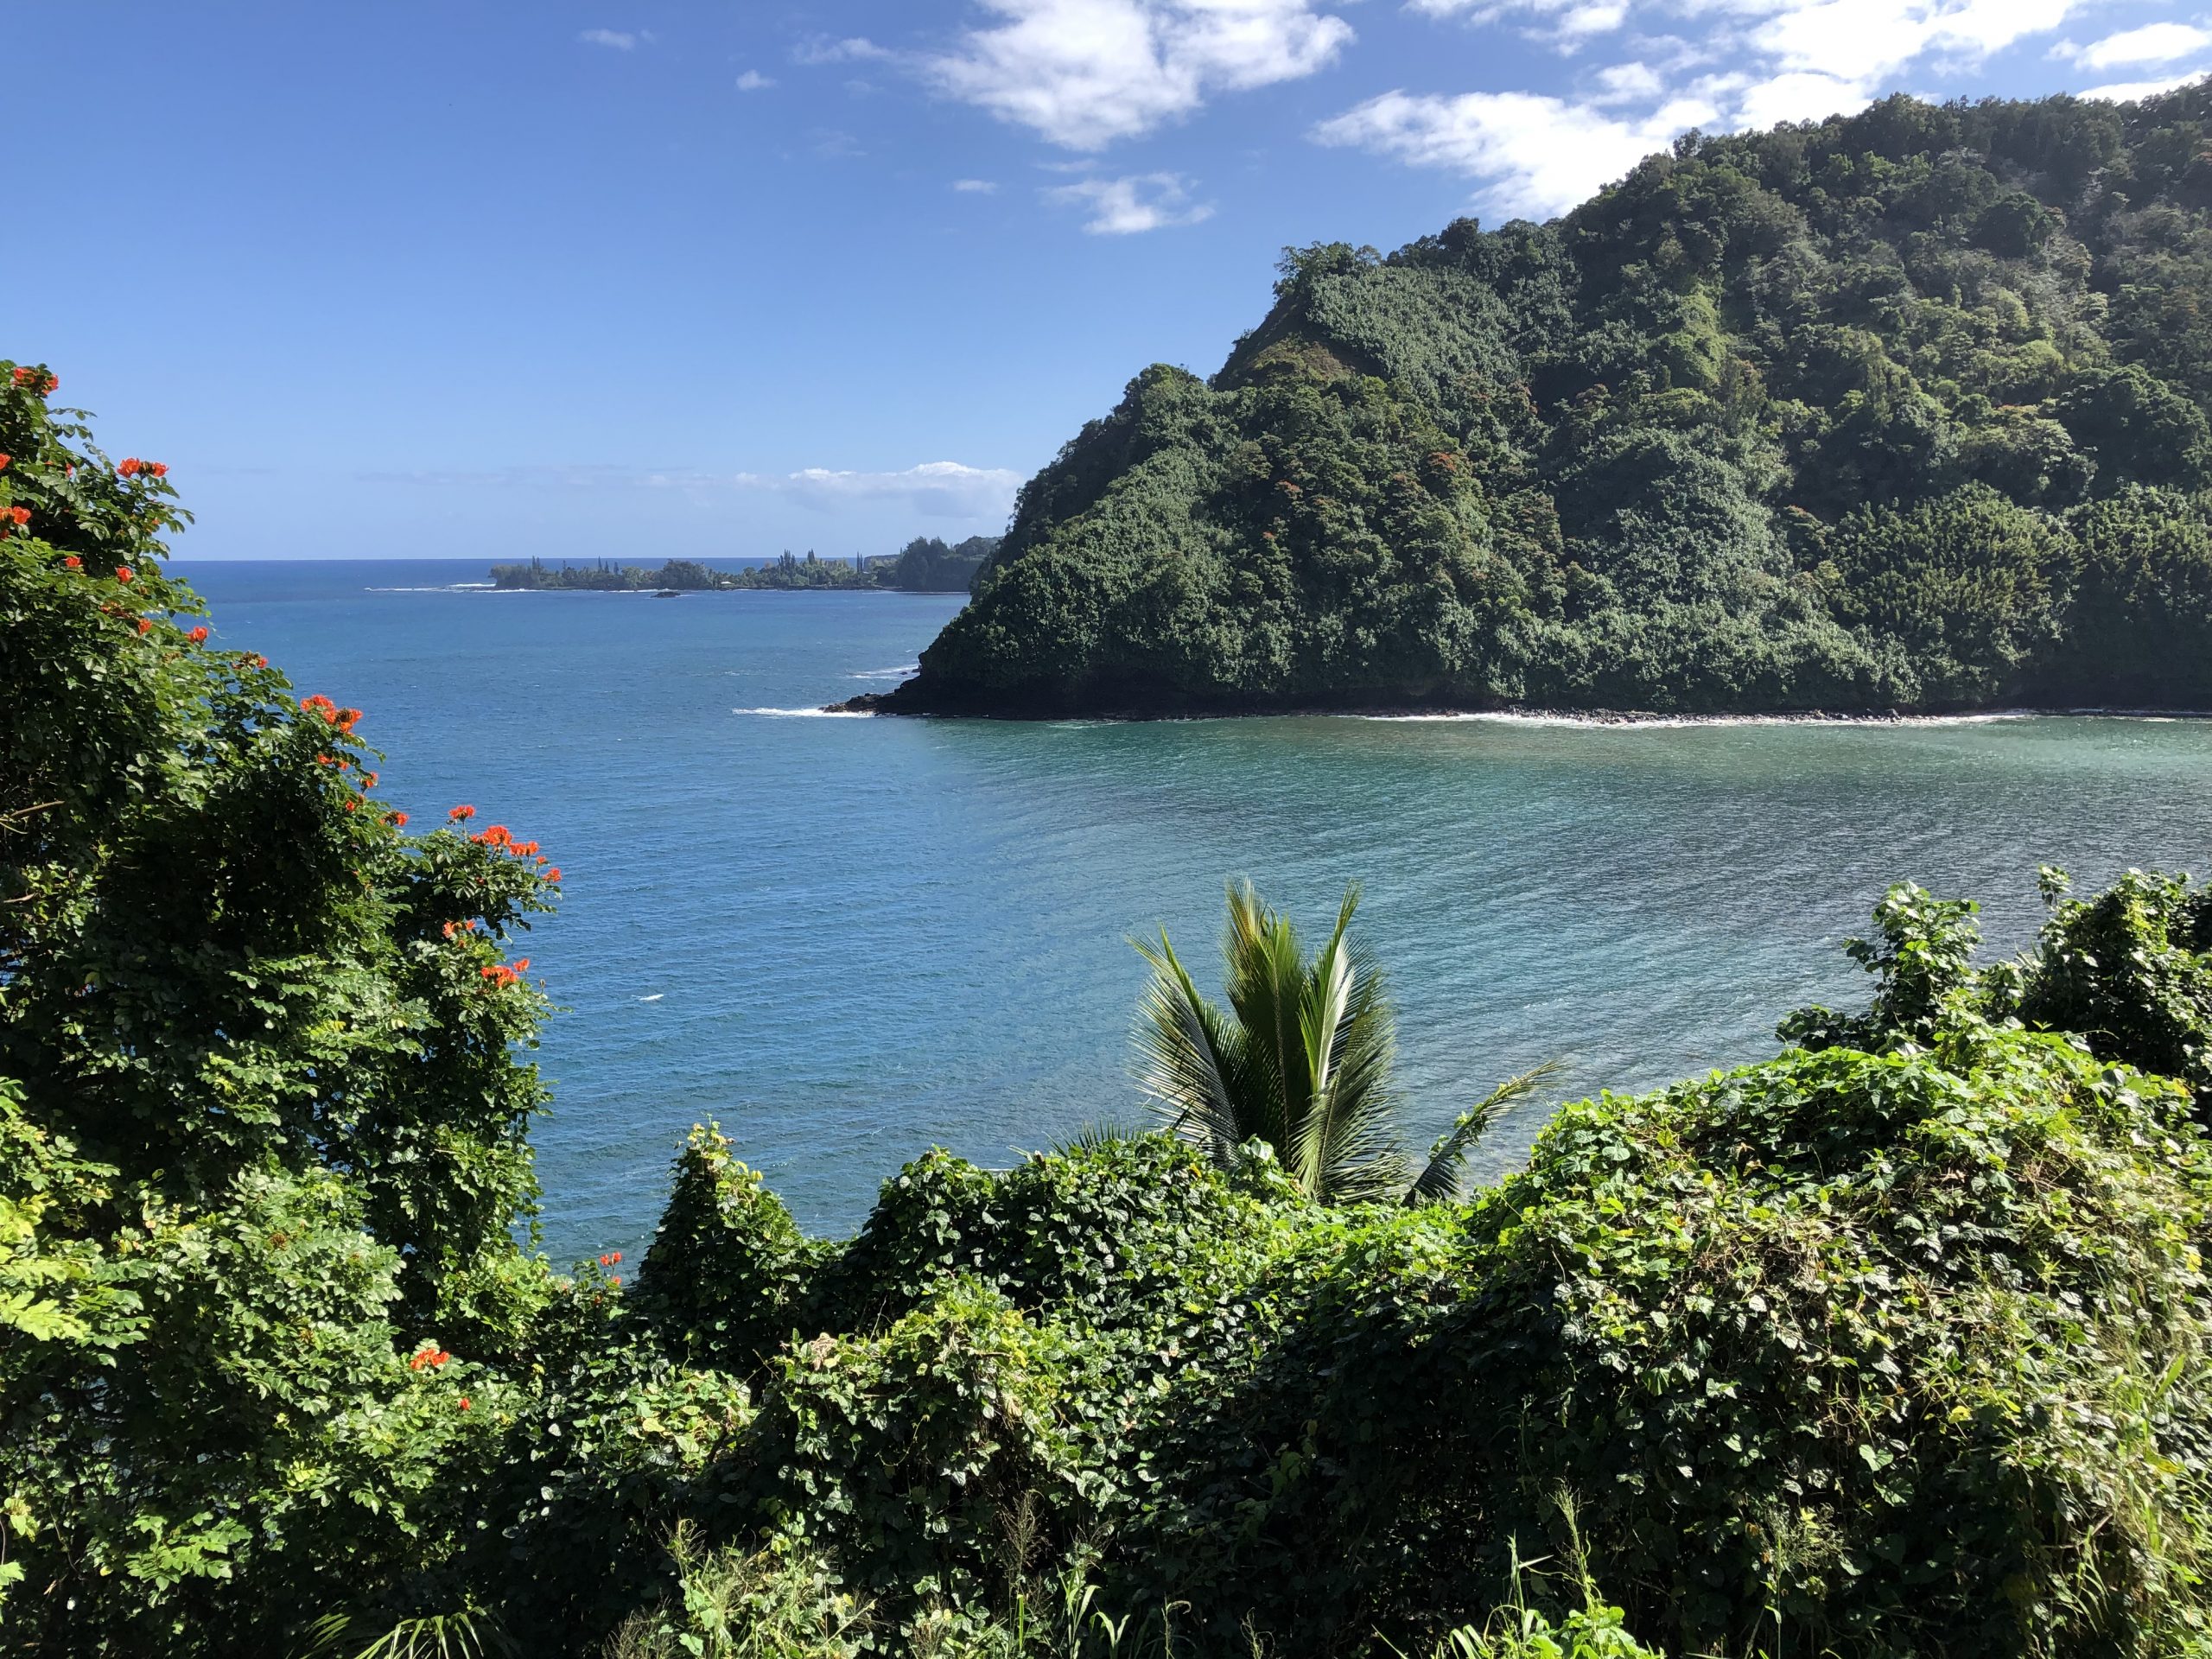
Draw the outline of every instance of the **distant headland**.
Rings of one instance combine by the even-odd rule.
[[[823,559],[810,550],[802,558],[785,551],[780,558],[759,566],[724,570],[693,560],[670,560],[657,569],[632,564],[549,565],[539,560],[492,566],[493,583],[499,588],[658,593],[751,589],[965,593],[999,545],[999,538],[977,536],[950,545],[937,537],[916,537],[897,554]]]

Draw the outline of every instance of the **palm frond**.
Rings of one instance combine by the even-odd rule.
[[[346,1613],[325,1613],[308,1626],[305,1646],[296,1650],[302,1659],[487,1659],[512,1652],[512,1644],[488,1615],[466,1609],[450,1613],[408,1617],[378,1628]]]
[[[1144,1131],[1134,1127],[1094,1119],[1052,1145],[1051,1152],[1062,1156],[1098,1150],[1137,1140]]]
[[[1467,1152],[1488,1129],[1508,1104],[1524,1096],[1562,1068],[1563,1061],[1554,1059],[1503,1081],[1484,1099],[1456,1118],[1453,1127],[1432,1147],[1428,1163],[1405,1197],[1408,1206],[1447,1202],[1460,1196],[1462,1166]]]
[[[1465,1154],[1502,1109],[1559,1069],[1555,1062],[1510,1079],[1456,1122],[1408,1189],[1409,1164],[1396,1139],[1396,1100],[1390,1085],[1395,1055],[1395,1024],[1382,973],[1349,933],[1361,899],[1357,883],[1348,885],[1332,931],[1309,963],[1291,921],[1266,906],[1250,882],[1230,884],[1223,941],[1227,1011],[1204,997],[1163,932],[1157,946],[1133,941],[1154,970],[1136,1021],[1142,1086],[1170,1127],[1226,1165],[1249,1140],[1263,1141],[1302,1192],[1318,1202],[1337,1204],[1398,1199],[1417,1205],[1455,1197]]]
[[[1306,976],[1299,939],[1288,919],[1267,910],[1249,880],[1228,890],[1229,918],[1223,941],[1226,995],[1243,1034],[1243,1054],[1249,1071],[1250,1119],[1248,1129],[1287,1154],[1312,1090],[1300,1032],[1300,1010]]]
[[[1205,1147],[1217,1158],[1225,1156],[1252,1133],[1241,1109],[1242,1036],[1198,990],[1163,932],[1157,950],[1142,941],[1131,941],[1154,970],[1141,1005],[1135,1039],[1143,1065],[1141,1085],[1171,1131]]]
[[[1300,1128],[1296,1173],[1301,1185],[1312,1196],[1328,1202],[1355,1202],[1390,1196],[1402,1185],[1403,1170],[1394,1133],[1394,1104],[1387,1084],[1395,1049],[1389,1013],[1377,971],[1344,940],[1341,919],[1338,931],[1317,960],[1308,1001],[1306,1038],[1319,1083]]]

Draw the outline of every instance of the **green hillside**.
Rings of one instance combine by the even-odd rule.
[[[1287,252],[1273,308],[1211,380],[1154,365],[1022,489],[1006,543],[891,709],[1030,715],[1378,706],[1535,706],[1689,710],[1949,709],[2014,703],[2212,709],[2212,320],[2211,82],[2130,105],[2053,99],[1934,106],[1898,96],[1853,117],[1719,138],[1691,134],[1560,220],[1484,230],[1467,219],[1387,256],[1338,244]]]

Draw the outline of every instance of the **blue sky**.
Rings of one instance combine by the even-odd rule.
[[[1896,89],[1936,96],[2148,90],[2212,68],[2212,23],[2183,5],[2102,0],[847,0],[791,5],[614,0],[324,5],[10,0],[0,29],[16,118],[47,176],[18,178],[11,243],[0,269],[0,354],[50,362],[112,450],[166,459],[199,522],[179,549],[194,557],[617,557],[891,550],[911,534],[998,530],[1018,483],[1153,360],[1209,372],[1264,309],[1279,248],[1323,238],[1395,246],[1462,214],[1548,216],[1692,124],[1713,130],[1822,115]]]

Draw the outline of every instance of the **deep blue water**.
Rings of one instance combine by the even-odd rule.
[[[460,801],[543,843],[566,874],[567,903],[524,947],[560,1004],[540,1054],[556,1104],[538,1131],[548,1247],[558,1259],[642,1243],[659,1211],[671,1154],[691,1122],[714,1116],[815,1229],[856,1225],[882,1178],[932,1141],[992,1164],[1097,1120],[1138,1117],[1127,1038],[1144,973],[1126,938],[1167,925],[1187,959],[1211,969],[1224,880],[1243,874],[1319,930],[1349,878],[1366,883],[1360,925],[1393,977],[1410,1141],[1420,1144],[1500,1076],[1563,1054],[1571,1071],[1485,1149],[1491,1168],[1515,1158],[1561,1096],[1643,1086],[1770,1052],[1776,1017],[1808,998],[1861,997],[1859,977],[1835,949],[1892,880],[1982,899],[1993,948],[2016,949],[2038,920],[2035,865],[2058,861],[2088,885],[2128,866],[2212,867],[2212,723],[2057,719],[1889,728],[1792,725],[1613,728],[1497,722],[1307,718],[1118,725],[891,721],[788,714],[896,681],[959,601],[889,594],[619,595],[454,591],[486,578],[483,563],[179,564],[212,602],[219,643],[265,652],[299,686],[368,710],[360,734],[387,753],[383,793],[427,826]]]

